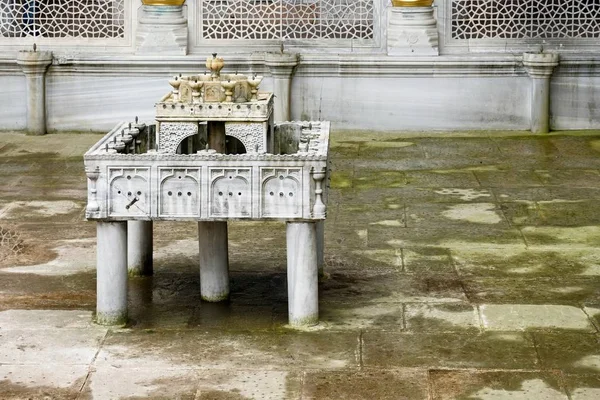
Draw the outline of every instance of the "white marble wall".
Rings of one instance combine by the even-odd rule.
[[[26,129],[26,122],[27,118],[26,111],[27,105],[25,76],[22,73],[17,75],[0,75],[0,85],[2,96],[0,96],[0,130],[17,130]]]
[[[436,77],[426,76],[400,78],[364,78],[298,77],[294,78],[292,92],[292,118],[303,120],[329,119],[336,129],[411,130],[504,129],[529,129],[529,77]]]
[[[310,76],[303,74],[294,77],[292,85],[292,120],[331,120],[335,129],[418,130],[494,129],[529,129],[529,111],[530,81],[528,76],[434,76],[430,75],[394,77],[390,76]],[[51,69],[47,76],[47,107],[48,127],[49,131],[109,131],[117,121],[130,120],[137,115],[144,121],[154,121],[154,105],[170,88],[166,81],[169,75],[156,73],[119,76],[112,74],[61,72]],[[551,96],[551,129],[600,129],[600,77],[555,75],[552,79]],[[0,130],[26,129],[26,97],[24,76],[17,74],[0,75],[0,86],[6,95],[0,97]],[[272,79],[267,76],[261,85],[261,90],[272,91]]]
[[[551,129],[555,130],[572,129],[598,129],[600,126],[600,77],[558,77],[554,76],[551,81]]]
[[[110,131],[118,121],[130,121],[137,115],[141,121],[153,123],[155,116],[154,104],[172,89],[167,82],[169,75],[159,76],[152,76],[126,77],[68,74],[49,74],[47,80],[48,126],[49,131],[63,130],[76,131]],[[271,90],[271,79],[266,79],[261,85],[259,90]]]

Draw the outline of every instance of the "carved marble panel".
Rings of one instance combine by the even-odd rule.
[[[302,213],[302,168],[261,168],[261,217],[300,217]]]
[[[150,216],[150,169],[146,167],[134,168],[133,167],[123,168],[116,167],[108,169],[108,185],[109,189],[108,194],[109,216]]]
[[[166,153],[175,154],[179,145],[183,139],[194,135],[198,133],[198,123],[194,122],[161,122],[159,130],[159,153]]]
[[[225,125],[225,135],[234,137],[241,141],[245,148],[247,153],[264,153],[266,150],[264,145],[266,136],[266,125],[260,122],[255,123],[249,122],[248,123],[242,122],[227,122]]]
[[[211,168],[209,172],[211,183],[209,197],[209,217],[230,217],[234,218],[247,217],[251,216],[252,197],[251,184],[251,168]]]
[[[182,217],[200,217],[200,176],[201,168],[159,168],[159,183],[160,187],[158,196],[159,202],[159,208],[158,212],[161,217],[177,216]]]

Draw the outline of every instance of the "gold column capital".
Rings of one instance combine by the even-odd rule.
[[[392,0],[392,3],[394,7],[431,7],[433,3],[433,0]]]
[[[185,0],[142,0],[142,4],[144,5],[155,6],[181,6],[184,4]]]

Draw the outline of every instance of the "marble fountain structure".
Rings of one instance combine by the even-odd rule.
[[[156,103],[156,124],[147,124],[136,121],[119,123],[83,156],[88,180],[88,198],[86,218],[97,223],[97,322],[106,325],[124,324],[127,319],[127,276],[152,274],[152,233],[154,221],[198,221],[198,230],[201,297],[204,301],[217,302],[229,298],[227,220],[258,221],[277,220],[286,222],[289,323],[293,326],[316,324],[318,320],[318,269],[323,257],[323,222],[326,217],[326,184],[328,177],[329,122],[273,122],[274,95],[257,89],[263,77],[220,73],[224,62],[214,55],[206,60],[210,73],[187,76],[176,76],[168,81],[173,89]]]

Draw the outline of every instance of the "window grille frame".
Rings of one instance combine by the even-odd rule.
[[[536,51],[545,50],[565,52],[583,52],[596,51],[600,50],[600,37],[596,38],[577,38],[575,37],[567,38],[498,38],[456,39],[453,37],[452,26],[452,6],[455,1],[464,1],[462,0],[435,0],[434,4],[438,21],[438,25],[440,44],[440,53],[445,54],[476,53],[511,53],[518,54],[528,51]],[[559,1],[573,1],[571,0],[556,0]]]
[[[371,0],[373,5],[373,15],[372,38],[366,39],[326,39],[322,38],[306,39],[203,39],[202,0],[186,0],[188,9],[189,45],[190,53],[205,53],[209,50],[218,49],[224,49],[231,51],[247,53],[263,51],[281,51],[282,48],[291,51],[296,50],[304,52],[349,53],[378,53],[385,52],[385,33],[387,22],[387,5],[390,0]]]
[[[0,36],[0,48],[7,50],[20,50],[31,47],[34,43],[40,48],[45,50],[64,51],[91,52],[110,52],[115,51],[119,52],[128,51],[133,48],[133,40],[135,32],[137,9],[141,4],[141,0],[123,0],[123,37],[80,37],[70,36],[60,37],[32,36],[18,37]],[[10,0],[0,0],[1,1],[12,1]]]

